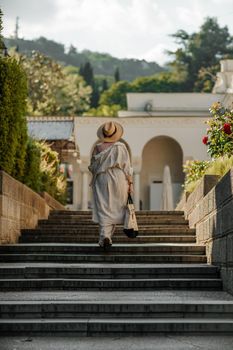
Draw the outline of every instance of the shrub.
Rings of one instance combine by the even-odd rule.
[[[195,160],[191,161],[187,161],[185,165],[183,167],[185,175],[185,177],[184,188],[185,192],[192,192],[195,188],[199,181],[203,176],[205,174],[211,163],[210,161],[202,161]]]
[[[231,157],[233,153],[233,110],[229,110],[225,108],[218,102],[212,105],[210,109],[211,114],[212,118],[207,121],[209,127],[207,130],[207,135],[203,137],[203,143],[207,145],[207,151],[212,158],[216,158],[226,156]]]
[[[1,124],[0,133],[0,168],[21,181],[24,173],[27,139],[27,125],[25,116],[26,110],[27,86],[27,82],[25,74],[20,64],[13,58],[6,58],[0,57],[0,126]]]

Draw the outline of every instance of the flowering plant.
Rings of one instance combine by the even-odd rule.
[[[206,122],[208,126],[207,135],[203,137],[202,142],[208,147],[207,151],[212,158],[216,158],[221,157],[226,155],[229,157],[233,155],[233,110],[229,110],[225,108],[218,102],[211,105],[210,112],[213,117]]]

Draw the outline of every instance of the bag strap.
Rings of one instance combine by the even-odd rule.
[[[133,204],[133,200],[131,195],[129,192],[128,195],[127,204]]]

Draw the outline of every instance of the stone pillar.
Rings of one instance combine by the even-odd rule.
[[[89,184],[89,175],[87,171],[83,171],[85,172],[82,172],[82,209],[83,211],[88,210],[88,200]]]
[[[135,208],[136,210],[140,210],[140,175],[139,173],[135,173],[134,176],[134,200]]]

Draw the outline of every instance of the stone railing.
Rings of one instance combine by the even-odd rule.
[[[197,243],[206,245],[206,250],[209,263],[219,266],[224,288],[226,290],[233,294],[233,169],[232,169],[218,182],[218,177],[209,175],[204,176],[198,187],[190,195],[186,194],[182,198],[176,209],[179,210],[184,210],[186,218],[189,219],[190,227],[196,227]]]
[[[39,219],[47,219],[50,211],[50,209],[66,209],[62,205],[49,195],[47,193],[43,193],[43,197],[13,178],[3,171],[0,171],[0,244],[13,243],[17,242],[20,235],[20,230],[24,228],[35,228]]]

